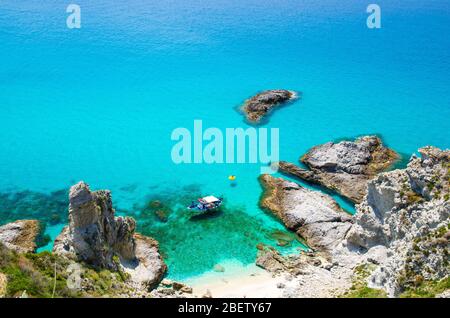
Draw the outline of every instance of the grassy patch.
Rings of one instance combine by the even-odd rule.
[[[377,265],[369,264],[362,264],[358,266],[354,269],[355,276],[352,285],[348,291],[341,296],[345,298],[384,298],[388,296],[384,290],[371,288],[367,286],[367,279],[370,275],[375,269]]]
[[[417,286],[408,288],[400,294],[400,297],[405,298],[434,298],[439,294],[449,289],[450,289],[450,277],[448,277],[438,281],[423,281]]]

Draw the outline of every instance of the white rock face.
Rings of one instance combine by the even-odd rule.
[[[402,284],[407,284],[412,275],[418,279],[439,279],[445,277],[449,274],[448,259],[448,238],[450,210],[449,191],[449,175],[450,151],[442,151],[436,148],[427,147],[419,150],[423,158],[412,157],[406,169],[383,173],[369,183],[366,199],[358,206],[354,224],[347,235],[345,244],[358,248],[366,253],[380,246],[387,248],[388,252],[385,259],[379,260],[380,265],[370,278],[370,286],[386,289],[390,296],[396,296],[401,290]]]
[[[313,191],[305,188],[297,184],[280,178],[276,179],[268,175],[263,175],[260,179],[264,187],[266,187],[266,196],[261,200],[261,205],[271,211],[280,218],[287,227],[293,230],[306,239],[311,247],[322,250],[330,250],[344,238],[351,225],[351,216],[341,209],[332,197],[317,191]]]
[[[2,298],[6,295],[7,289],[7,276],[2,273],[0,273],[0,298]]]
[[[0,227],[0,242],[8,248],[20,253],[33,253],[36,249],[36,245],[35,241],[39,233],[39,222],[35,220],[20,220],[5,225]]]

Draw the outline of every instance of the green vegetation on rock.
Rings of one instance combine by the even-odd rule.
[[[80,290],[73,289],[69,289],[67,282],[71,273],[68,269],[72,262],[64,257],[58,256],[49,252],[44,252],[37,254],[19,254],[6,248],[0,244],[0,273],[4,274],[7,278],[6,297],[19,297],[25,292],[29,297],[44,298],[99,297],[116,297],[133,293],[120,273],[117,273],[106,270],[99,271],[81,264],[81,269],[80,276],[82,284]]]
[[[376,267],[376,265],[372,264],[362,264],[357,266],[354,271],[355,277],[353,280],[352,285],[348,291],[341,296],[345,298],[384,298],[388,296],[384,290],[371,288],[367,286],[367,279]]]

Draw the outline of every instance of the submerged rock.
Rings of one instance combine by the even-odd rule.
[[[275,108],[287,102],[296,98],[297,96],[295,92],[287,90],[268,90],[260,93],[247,100],[244,104],[241,109],[246,115],[247,121],[254,123],[259,123],[261,119]]]
[[[91,192],[87,184],[81,182],[70,189],[69,200],[69,226],[65,227],[61,233],[56,239],[53,250],[57,254],[62,255],[77,261],[81,261],[99,268],[105,268],[117,271],[126,271],[134,282],[147,286],[152,287],[161,280],[166,270],[166,266],[158,251],[158,243],[152,239],[135,233],[136,225],[134,219],[127,217],[114,217],[115,211],[112,206],[111,195],[109,191],[101,191]]]
[[[337,143],[329,142],[325,144],[314,147],[305,154],[301,159],[304,164],[308,166],[309,170],[303,169],[293,164],[286,162],[280,162],[279,168],[283,173],[294,176],[309,182],[318,184],[336,192],[356,203],[360,203],[364,198],[367,188],[367,182],[375,177],[377,173],[384,171],[392,165],[399,157],[394,151],[388,148],[384,147],[380,139],[375,136],[367,136],[356,139],[354,142],[348,141],[344,141]]]
[[[330,196],[316,191],[312,191],[302,187],[296,183],[287,181],[281,178],[275,178],[269,175],[261,175],[260,181],[265,191],[260,203],[263,208],[270,211],[282,221],[287,227],[306,239],[308,245],[315,249],[326,250],[330,250],[339,242],[344,238],[351,225],[351,217],[344,211],[339,206]]]
[[[35,252],[37,247],[36,240],[40,232],[40,228],[38,220],[18,220],[20,221],[12,222],[0,227],[0,242],[8,248],[13,250],[19,253],[30,253]]]

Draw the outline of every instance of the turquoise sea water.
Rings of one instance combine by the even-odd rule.
[[[303,92],[303,99],[276,112],[265,127],[280,128],[280,159],[296,162],[311,146],[332,140],[376,133],[383,137],[385,143],[407,157],[424,145],[450,147],[450,4],[447,0],[427,1],[377,1],[382,9],[382,29],[373,31],[366,27],[366,1],[243,0],[76,1],[82,8],[82,29],[72,31],[66,27],[66,4],[55,0],[6,1],[0,4],[0,223],[31,216],[47,221],[47,232],[54,237],[64,223],[68,187],[81,179],[96,189],[111,189],[118,213],[136,216],[140,231],[158,238],[170,268],[169,276],[180,279],[212,269],[215,264],[228,259],[236,259],[244,263],[253,262],[258,242],[276,245],[273,231],[284,231],[283,226],[257,207],[261,190],[257,181],[260,165],[241,164],[199,165],[174,165],[171,159],[171,131],[178,127],[192,128],[194,119],[202,119],[204,127],[248,127],[234,108],[261,89],[284,88]],[[182,208],[193,198],[208,194],[224,195],[227,205],[222,214],[194,222],[184,219]],[[168,218],[167,222],[158,221],[150,204],[159,199]],[[237,175],[237,187],[230,187],[227,176]],[[336,197],[351,212],[352,206]],[[286,252],[301,246],[295,242]]]

